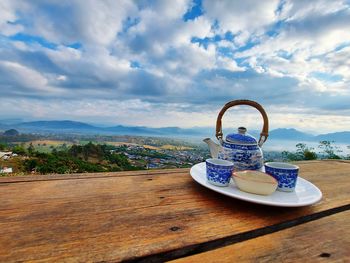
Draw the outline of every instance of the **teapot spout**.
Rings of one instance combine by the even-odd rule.
[[[203,141],[208,144],[210,151],[212,159],[213,158],[218,158],[218,155],[221,150],[221,145],[217,144],[209,138],[205,138]]]

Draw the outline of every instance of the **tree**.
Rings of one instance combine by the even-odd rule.
[[[299,155],[302,161],[303,160],[315,160],[317,159],[317,155],[314,151],[313,153],[314,148],[310,148],[306,146],[307,145],[303,143],[299,143],[296,145],[297,151],[297,155]]]
[[[346,157],[347,160],[350,160],[350,155],[349,153]],[[350,145],[349,146],[348,144],[347,149],[350,150]]]
[[[313,151],[315,149],[311,148],[310,148],[303,143],[298,143],[296,146],[297,149],[295,153],[290,152],[286,151],[283,151],[282,154],[283,159],[289,160],[291,161],[310,160],[314,160],[318,158],[317,154]]]
[[[25,155],[26,153],[26,151],[24,147],[22,146],[24,145],[17,145],[12,148],[12,152],[17,154],[20,155]]]
[[[6,130],[3,135],[8,136],[15,136],[19,135],[19,132],[18,131],[14,129],[9,129],[11,130]]]
[[[300,160],[298,155],[295,153],[287,151],[283,151],[282,154],[282,156],[283,160],[292,161],[296,161]]]
[[[82,151],[82,150],[81,146],[77,145],[73,144],[75,145],[72,145],[68,152],[71,156],[75,157],[79,157],[78,156]]]
[[[331,144],[335,142],[333,141],[320,141],[318,147],[323,150],[324,154],[324,157],[327,159],[341,159],[341,157],[336,154],[335,153],[335,152],[340,153],[339,147],[335,146],[334,146]]]
[[[0,150],[4,150],[8,147],[7,146],[5,143],[1,143],[0,141]]]
[[[28,159],[30,160],[25,160],[24,165],[25,170],[28,172],[32,172],[38,165],[38,161],[35,159]]]
[[[32,155],[34,153],[35,149],[32,143],[30,143],[29,147],[27,149],[29,155]]]

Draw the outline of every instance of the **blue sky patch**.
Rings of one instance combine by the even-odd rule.
[[[191,9],[186,12],[183,17],[183,19],[184,21],[193,20],[202,15],[203,13],[202,4],[202,0],[193,0],[192,4]]]
[[[191,40],[192,43],[199,43],[200,46],[205,46],[203,47],[207,48],[209,44],[216,44],[217,42],[222,40],[222,37],[220,35],[216,35],[213,37],[207,37],[203,38],[193,37]]]
[[[141,68],[141,66],[139,62],[135,61],[131,61],[130,63],[130,67],[133,68]]]
[[[278,22],[269,27],[265,34],[269,36],[270,37],[274,37],[278,35],[285,26],[285,23],[282,21],[278,21]]]
[[[325,82],[337,82],[342,80],[344,78],[340,75],[336,75],[322,72],[312,72],[310,75],[313,77]]]
[[[255,42],[249,41],[243,46],[239,47],[236,51],[237,52],[242,52],[250,49],[259,43],[260,42]]]
[[[19,33],[9,37],[9,39],[16,41],[19,41],[31,44],[35,43],[39,44],[44,47],[51,49],[56,49],[58,45],[54,43],[48,41],[42,37],[25,34]]]
[[[292,58],[293,54],[288,52],[284,50],[279,50],[277,53],[278,56],[280,57],[288,60]]]
[[[75,49],[81,49],[82,48],[82,44],[78,42],[68,45],[65,46]]]
[[[342,50],[342,49],[350,46],[350,42],[346,42],[341,44],[335,48],[335,51],[339,51]]]

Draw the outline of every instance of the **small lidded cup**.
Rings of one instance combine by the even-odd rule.
[[[234,166],[233,162],[219,159],[212,158],[214,159],[207,159],[206,162],[206,174],[208,182],[216,186],[228,186],[230,181]]]
[[[295,165],[287,163],[279,162],[267,162],[269,163],[265,163],[265,172],[270,175],[274,177],[278,182],[278,186],[277,190],[285,192],[291,192],[295,190],[299,169],[299,167]]]

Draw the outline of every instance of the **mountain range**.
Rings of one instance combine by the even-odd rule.
[[[67,133],[90,134],[113,135],[167,136],[170,137],[214,137],[215,131],[214,127],[202,127],[184,128],[174,127],[154,128],[142,126],[124,126],[120,125],[109,127],[101,127],[81,122],[66,120],[60,121],[40,121],[12,123],[4,121],[0,121],[0,130],[15,129],[22,133]],[[324,140],[333,141],[344,143],[350,143],[350,131],[339,132],[316,135],[305,133],[292,128],[280,128],[269,131],[269,139],[282,140],[305,141],[320,141]],[[255,137],[259,137],[259,132],[254,130],[248,132]],[[224,134],[235,132],[232,129],[224,129]]]

